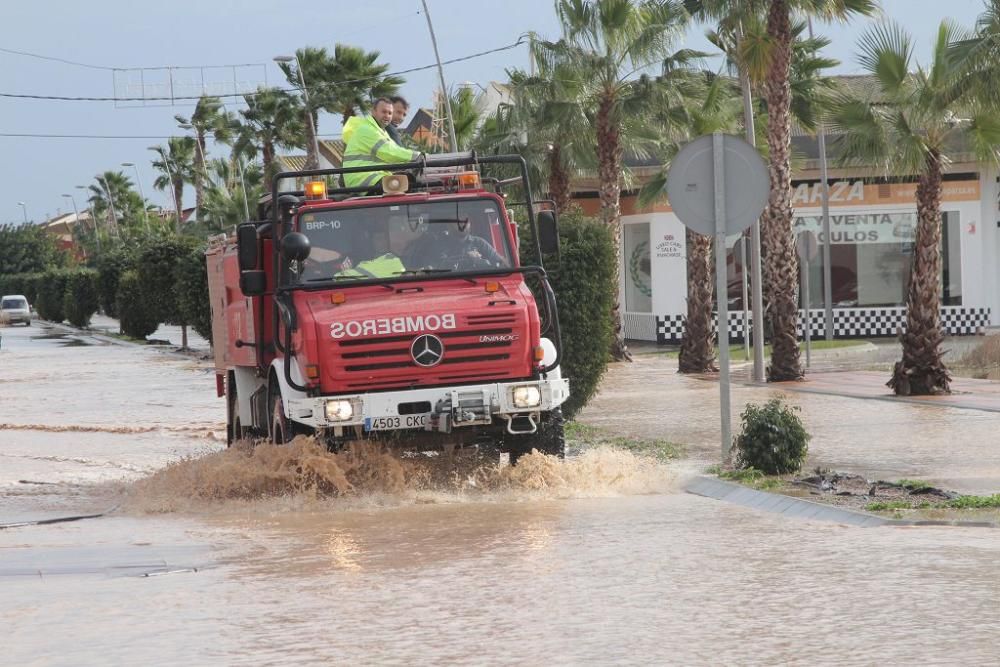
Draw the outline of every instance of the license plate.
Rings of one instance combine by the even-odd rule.
[[[364,425],[365,431],[373,431],[402,429],[423,428],[428,422],[429,418],[429,414],[411,414],[413,415],[389,416],[374,418],[366,418]]]

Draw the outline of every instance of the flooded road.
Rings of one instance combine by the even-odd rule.
[[[534,460],[519,473],[499,471],[480,476],[436,462],[414,467],[380,464],[346,469],[356,492],[330,499],[308,488],[275,497],[212,499],[226,469],[243,480],[260,479],[259,471],[236,452],[223,452],[223,406],[206,366],[151,351],[37,338],[38,330],[3,329],[0,351],[0,523],[114,509],[104,518],[0,530],[0,621],[5,629],[1,664],[457,664],[831,664],[995,662],[1000,622],[1000,530],[940,528],[859,529],[783,518],[678,492],[689,467],[681,463],[667,468],[608,451],[592,452],[565,464]],[[684,432],[668,427],[658,435],[680,441]],[[692,421],[709,419],[691,406]]]

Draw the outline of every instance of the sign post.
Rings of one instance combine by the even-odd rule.
[[[723,460],[728,460],[732,438],[731,432],[726,237],[743,232],[763,211],[769,192],[769,180],[766,166],[756,150],[743,140],[719,133],[694,139],[683,147],[672,162],[667,177],[667,197],[676,215],[692,231],[714,237],[716,264],[716,300],[718,308],[718,339],[720,370],[720,398],[721,452]]]
[[[796,237],[796,247],[800,262],[801,285],[802,301],[804,313],[804,324],[803,328],[806,351],[806,368],[811,367],[811,334],[810,289],[810,275],[809,267],[810,261],[816,258],[818,254],[818,246],[816,234],[809,230],[805,230]]]

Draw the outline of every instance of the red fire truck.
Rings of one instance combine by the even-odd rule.
[[[526,165],[520,156],[478,156],[468,153],[422,158],[419,162],[382,166],[390,172],[376,189],[333,187],[339,175],[373,168],[325,169],[278,173],[258,212],[259,221],[238,225],[235,236],[216,243],[207,253],[218,393],[227,399],[228,441],[254,436],[283,444],[299,434],[313,434],[334,449],[353,441],[381,441],[416,450],[471,446],[490,456],[508,451],[512,462],[534,448],[551,455],[565,455],[561,406],[570,390],[559,368],[561,341],[555,298],[541,260],[558,256],[556,215],[533,200]],[[523,206],[537,265],[525,266],[520,263],[518,230],[509,212]],[[520,176],[503,180],[486,176],[487,171],[505,169]],[[507,204],[507,190],[513,186],[525,200],[518,204]]]

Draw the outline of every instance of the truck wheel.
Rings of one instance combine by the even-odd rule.
[[[271,427],[270,435],[272,444],[284,444],[290,441],[294,436],[291,430],[289,422],[284,413],[282,399],[278,395],[272,402],[273,406],[272,410]]]
[[[226,385],[227,411],[227,447],[232,446],[233,443],[242,437],[242,428],[239,420],[236,388],[231,376],[227,376]]]
[[[520,457],[529,453],[534,449],[546,455],[564,459],[566,451],[564,432],[564,421],[561,407],[542,415],[537,432],[529,435],[506,435],[505,439],[509,444],[509,456],[511,465],[515,464]]]

